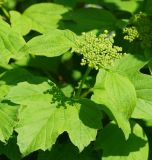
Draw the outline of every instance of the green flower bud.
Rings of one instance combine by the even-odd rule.
[[[128,40],[130,42],[134,41],[135,39],[139,38],[139,34],[137,29],[135,28],[137,27],[132,26],[134,27],[127,27],[123,29],[123,32],[127,35],[123,37],[125,38],[124,39]]]
[[[127,27],[123,29],[123,31],[126,35],[125,34],[124,39],[128,40],[130,42],[135,41],[133,40],[137,39],[141,41],[141,47],[145,48],[149,48],[152,47],[152,21],[149,16],[144,13],[140,12],[140,13],[134,15],[130,20],[130,27]]]
[[[120,58],[122,54],[122,48],[117,46],[114,46],[114,40],[115,34],[113,33],[110,35],[108,31],[106,30],[105,29],[104,33],[97,36],[93,33],[92,32],[88,33],[82,33],[81,39],[77,40],[77,47],[73,49],[73,51],[84,56],[81,62],[81,65],[88,65],[88,66],[97,70],[101,68],[108,68],[112,65],[115,60]]]

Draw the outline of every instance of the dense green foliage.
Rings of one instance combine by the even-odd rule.
[[[0,0],[0,159],[5,160],[121,160],[151,160],[152,158],[152,88],[152,0],[38,0]]]

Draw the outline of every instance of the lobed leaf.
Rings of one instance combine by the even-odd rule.
[[[152,120],[151,116],[152,104],[152,78],[150,75],[142,74],[140,71],[149,61],[144,58],[144,56],[136,55],[126,55],[116,63],[113,69],[115,71],[119,72],[120,74],[125,76],[128,77],[133,84],[136,90],[137,100],[136,106],[134,111],[131,118],[142,119],[150,124]]]
[[[26,82],[22,82],[16,86],[11,89],[6,98],[11,101],[15,103],[19,104],[23,106],[20,111],[19,116],[19,122],[16,130],[18,133],[18,144],[22,154],[26,155],[36,150],[40,149],[45,150],[50,149],[55,142],[58,136],[65,131],[68,132],[70,138],[73,144],[77,146],[81,152],[91,141],[95,140],[98,128],[101,128],[101,115],[94,103],[87,100],[76,101],[71,99],[67,99],[60,90],[56,87],[50,82],[44,82],[40,84],[31,84]]]
[[[64,5],[60,5],[52,3],[38,3],[40,4],[35,4],[26,9],[23,14],[18,13],[20,12],[12,11],[10,12],[11,18],[11,24],[13,29],[18,32],[22,35],[24,35],[28,34],[30,30],[34,30],[41,33],[45,33],[51,30],[52,29],[58,28],[60,20],[62,19],[62,14],[66,13],[69,9],[68,8],[63,6]]]
[[[27,50],[26,43],[22,37],[22,36],[17,33],[11,29],[11,27],[6,22],[1,19],[0,20],[0,56],[1,62],[0,62],[2,65],[7,64],[8,64],[8,63],[11,58],[14,59],[21,59],[26,53],[27,55]]]
[[[17,120],[18,107],[16,106],[10,105],[6,103],[0,103],[0,141],[5,142],[9,139],[13,132],[13,130],[16,124]]]
[[[100,69],[99,73],[98,73],[95,85],[93,91],[95,92],[94,93],[91,99],[95,102],[99,104],[105,105],[105,107],[106,111],[111,112],[114,117],[114,118],[118,125],[123,131],[125,135],[126,138],[128,138],[131,131],[129,122],[129,118],[130,118],[133,111],[136,105],[136,94],[135,89],[133,85],[129,80],[128,78],[124,77],[117,73],[103,70]]]
[[[76,35],[72,32],[68,30],[59,30],[55,29],[57,30],[53,30],[49,33],[42,35],[36,37],[30,40],[27,44],[27,45],[29,49],[28,52],[34,55],[41,55],[49,57],[55,57],[60,55],[63,54],[76,45],[75,43],[76,39]]]
[[[133,113],[132,117],[138,119],[142,119],[146,121],[147,122],[151,122],[152,120],[151,112],[152,108],[152,77],[148,75],[140,74],[136,74],[132,79],[133,82],[135,86],[138,99],[136,108],[135,109]]]
[[[11,27],[14,31],[22,35],[25,35],[30,32],[30,31],[32,27],[32,23],[31,19],[30,19],[26,16],[23,14],[23,15],[17,11],[10,11],[10,15]]]

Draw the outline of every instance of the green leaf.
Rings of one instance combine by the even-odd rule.
[[[14,68],[16,69],[9,70],[5,72],[2,73],[0,77],[0,101],[3,101],[11,88],[11,87],[16,85],[20,82],[28,81],[29,83],[33,83],[38,84],[47,79],[39,77],[36,78],[30,73],[26,70],[22,68]]]
[[[129,80],[128,78],[124,77],[119,74],[113,72],[102,70],[100,70],[97,76],[96,82],[93,90],[94,92],[92,99],[93,101],[99,104],[105,105],[106,109],[110,111],[114,117],[114,118],[118,125],[123,131],[125,135],[126,138],[128,138],[131,131],[129,122],[129,118],[130,118],[135,106],[136,106],[136,94],[135,89],[133,85]]]
[[[75,43],[76,35],[74,33],[68,30],[59,30],[55,29],[57,30],[53,30],[49,33],[42,35],[36,37],[30,40],[27,44],[29,49],[29,53],[33,54],[34,55],[41,55],[49,57],[53,57],[58,56],[66,52],[71,48],[74,47],[76,42]]]
[[[15,85],[20,82],[31,80],[33,78],[32,74],[31,74],[27,71],[23,69],[19,68],[15,69],[13,69],[2,73],[0,76],[0,102],[4,100],[6,95],[7,95],[11,87]]]
[[[19,123],[16,129],[18,133],[18,144],[22,154],[26,155],[36,150],[41,149],[43,150],[50,149],[55,142],[58,136],[65,131],[67,131],[72,142],[72,143],[78,147],[81,152],[91,141],[95,140],[98,128],[101,128],[101,114],[92,101],[86,100],[76,101],[71,99],[67,99],[60,90],[56,87],[50,82],[45,81],[40,84],[32,84],[25,82],[20,83],[16,86],[11,89],[6,98],[10,100],[15,103],[20,104],[25,107],[21,108],[19,116]]]
[[[23,67],[27,67],[26,66],[34,68],[38,70],[42,70],[40,71],[43,72],[48,76],[49,74],[47,73],[53,73],[57,72],[58,68],[61,63],[61,58],[60,56],[56,57],[52,57],[38,56],[34,56],[30,54],[26,56],[20,60],[16,61],[15,60],[15,65]],[[70,53],[71,55],[71,52]]]
[[[102,0],[105,6],[112,10],[122,10],[127,11],[133,13],[140,7],[140,3],[142,3],[141,1],[139,4],[139,1],[133,0],[126,1],[120,0],[104,0],[104,1]]]
[[[95,104],[90,101],[91,100],[83,99],[85,100],[81,100],[76,103],[70,105],[67,109],[65,113],[66,117],[70,119],[68,121],[67,119],[64,127],[66,128],[64,130],[68,132],[70,138],[73,144],[77,146],[79,149],[79,151],[82,151],[90,142],[95,140],[96,139],[97,129],[98,129],[102,127],[100,120],[101,122],[101,115],[99,111],[96,107]]]
[[[13,29],[19,32],[20,34],[25,35],[31,30],[33,30],[37,31],[41,33],[45,33],[52,30],[53,29],[58,28],[60,20],[62,19],[62,14],[66,13],[69,9],[64,6],[52,3],[38,3],[40,4],[35,4],[26,9],[22,15],[20,13],[12,11],[10,12],[11,16],[11,22]]]
[[[30,19],[29,18],[25,16],[20,14],[19,12],[15,11],[10,11],[10,16],[11,26],[14,31],[17,32],[22,35],[25,35],[30,32],[31,28],[32,28],[32,24]]]
[[[9,139],[13,132],[13,128],[15,127],[17,120],[18,107],[16,106],[11,105],[4,103],[0,103],[0,141],[5,142]]]
[[[144,67],[148,62],[146,58],[144,57],[146,56],[141,55],[137,55],[125,54],[127,55],[123,55],[122,58],[116,61],[115,62],[114,66],[112,66],[111,70],[113,70],[113,71],[125,76],[130,77],[131,75],[131,77],[136,73],[138,72],[139,74],[140,69]]]
[[[111,123],[103,129],[104,130],[100,132],[97,138],[96,145],[97,149],[102,149],[103,151],[103,155],[102,160],[121,160],[119,159],[126,160],[147,160],[148,158],[148,151],[149,149],[146,135],[142,129],[138,124],[132,123],[132,132],[130,135],[128,140],[127,141],[125,140],[122,132],[115,124]]]
[[[11,70],[9,70],[3,73],[0,77],[0,85],[13,86],[20,82],[26,81],[30,81],[32,79],[33,75],[29,72],[26,70],[22,68],[15,68]],[[37,81],[39,80],[38,78]]]
[[[9,90],[9,86],[4,84],[2,85],[0,85],[0,101],[2,101],[7,94]],[[0,83],[2,83],[1,80]]]
[[[13,31],[7,23],[0,19],[0,52],[1,50],[0,57],[1,61],[0,63],[4,64],[8,64],[8,63],[11,58],[16,59],[21,59],[27,52],[26,43],[22,37],[23,36],[21,36],[17,33]]]
[[[152,76],[147,75],[143,74],[136,74],[136,76],[135,74],[133,78],[132,76],[132,80],[136,88],[137,97],[138,97],[137,105],[134,111],[132,116],[133,118],[142,119],[148,122],[151,122],[152,120],[152,116],[151,112],[152,108]]]
[[[93,8],[82,8],[84,9],[80,9],[69,12],[65,14],[64,14],[63,18],[65,21],[65,28],[67,28],[66,20],[67,22],[72,21],[76,23],[73,23],[72,27],[69,26],[69,28],[83,32],[85,31],[89,31],[97,29],[104,31],[102,30],[109,28],[114,28],[117,20],[115,16],[108,11],[103,9],[102,10]]]
[[[147,122],[147,123],[151,123],[152,119],[151,117],[152,117],[151,111],[152,109],[152,76],[144,74],[141,73],[140,70],[142,68],[149,62],[144,56],[136,55],[127,55],[122,58],[123,59],[118,60],[114,67],[113,68],[114,71],[119,73],[120,74],[128,77],[133,84],[136,90],[137,100],[136,106],[132,115],[132,118],[141,119]]]

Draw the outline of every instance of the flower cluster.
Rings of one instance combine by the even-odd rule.
[[[77,41],[77,46],[74,50],[75,52],[80,54],[83,55],[83,58],[81,62],[81,65],[86,65],[87,63],[90,68],[94,68],[97,70],[100,68],[109,68],[113,63],[115,59],[119,59],[121,57],[122,53],[122,48],[117,46],[113,46],[115,34],[113,32],[110,36],[110,34],[106,29],[102,35],[101,33],[98,37],[97,35],[91,32],[87,33],[83,33],[81,38]]]
[[[125,35],[124,39],[128,40],[130,42],[134,41],[135,39],[139,38],[139,34],[136,28],[137,27],[131,26],[133,27],[127,27],[123,29],[123,32],[127,35]]]
[[[141,42],[141,46],[144,48],[150,48],[152,45],[152,21],[149,16],[144,13],[141,12],[133,16],[130,20],[130,24],[129,25],[131,26],[124,28],[123,32],[127,35],[123,38],[130,41],[131,42],[135,40],[135,39],[139,39]]]

